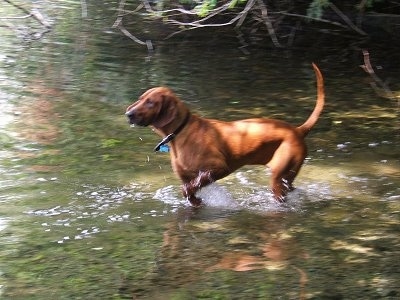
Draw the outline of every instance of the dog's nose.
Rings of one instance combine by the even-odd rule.
[[[130,109],[132,110],[127,111],[125,114],[128,119],[129,124],[134,124],[135,121],[133,120],[135,119],[134,114],[134,110]]]

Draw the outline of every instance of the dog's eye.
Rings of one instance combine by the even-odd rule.
[[[155,103],[152,99],[148,98],[145,104],[146,106],[146,107],[150,108],[154,107]]]

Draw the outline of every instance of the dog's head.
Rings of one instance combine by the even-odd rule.
[[[157,87],[148,90],[140,96],[139,100],[129,106],[126,111],[126,115],[131,125],[146,126],[152,125],[156,128],[161,128],[169,124],[177,117],[179,102],[180,102],[173,92],[169,88],[163,87]]]

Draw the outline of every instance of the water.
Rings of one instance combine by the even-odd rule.
[[[117,3],[109,2],[88,9],[88,18],[82,18],[81,1],[62,1],[53,4],[37,2],[55,26],[42,39],[25,42],[14,32],[1,27],[0,84],[0,186],[0,296],[5,299],[246,299],[338,299],[399,298],[399,241],[400,185],[398,108],[395,101],[379,97],[368,83],[368,77],[359,67],[363,60],[356,51],[344,58],[340,49],[332,48],[313,50],[287,51],[257,48],[244,55],[232,40],[203,42],[174,40],[159,42],[153,55],[110,29],[115,17],[112,12]],[[315,102],[315,81],[310,62],[315,60],[323,71],[326,83],[327,105],[320,120],[307,139],[309,155],[295,183],[297,188],[283,205],[276,203],[268,189],[268,170],[262,167],[245,167],[201,191],[206,205],[200,209],[192,209],[181,195],[180,183],[171,171],[168,154],[151,152],[160,139],[148,128],[130,128],[124,116],[125,108],[150,86],[168,85],[199,115],[227,120],[261,116],[280,118],[295,124],[303,123]],[[379,73],[397,95],[399,90],[397,61],[391,52],[374,51],[374,61],[384,67]]]

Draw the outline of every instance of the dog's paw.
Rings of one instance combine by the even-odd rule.
[[[204,204],[201,198],[195,196],[191,196],[187,198],[188,200],[192,206],[192,207],[196,208],[200,208],[200,207],[204,206]]]

